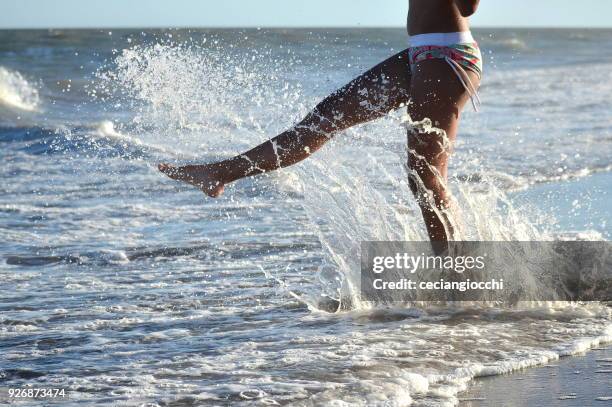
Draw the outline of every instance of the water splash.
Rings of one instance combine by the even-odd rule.
[[[99,79],[91,95],[102,102],[110,98],[127,103],[136,114],[130,124],[141,137],[150,137],[164,141],[182,152],[202,151],[201,155],[212,154],[218,155],[220,149],[240,150],[270,135],[270,127],[279,122],[278,117],[287,117],[287,108],[300,107],[301,93],[299,89],[281,81],[272,66],[274,62],[266,51],[251,50],[249,57],[231,52],[231,48],[226,49],[215,39],[199,43],[191,42],[180,43],[166,42],[150,45],[143,45],[123,50],[116,58],[113,64],[102,69],[97,73]],[[282,127],[276,126],[277,132]]]
[[[290,58],[281,64],[264,51],[253,51],[252,57],[238,56],[231,49],[217,43],[211,46],[205,42],[198,44],[193,43],[179,44],[167,43],[138,46],[122,51],[112,65],[99,72],[98,96],[103,94],[133,104],[137,112],[130,125],[140,138],[153,137],[169,150],[199,152],[203,160],[234,155],[275,135],[292,120],[305,114],[318,100],[285,79],[296,61]],[[345,308],[369,308],[374,305],[360,301],[360,247],[362,241],[428,241],[419,207],[411,192],[405,167],[408,157],[405,125],[416,126],[424,133],[441,133],[427,122],[414,123],[400,110],[373,124],[358,126],[339,135],[320,152],[304,163],[262,178],[275,185],[281,198],[291,200],[296,197],[308,219],[306,228],[319,239],[323,253],[314,290],[299,293],[307,304],[316,304],[322,296],[345,304]],[[516,208],[485,168],[481,168],[479,183],[452,176],[449,186],[453,197],[453,213],[439,213],[450,222],[446,228],[456,231],[457,239],[476,241],[534,241],[551,239],[543,224],[534,223],[533,217]],[[558,276],[532,275],[527,267],[516,266],[506,277],[522,279],[528,298],[533,298],[557,280]],[[291,284],[284,281],[293,296]]]

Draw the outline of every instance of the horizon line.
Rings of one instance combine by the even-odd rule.
[[[220,26],[195,26],[170,25],[166,26],[95,26],[91,27],[79,26],[20,27],[0,27],[0,31],[41,30],[137,30],[145,29],[160,30],[212,29],[230,30],[243,29],[265,30],[270,29],[281,29],[285,30],[294,29],[298,30],[311,29],[406,29],[405,25],[389,26],[361,25],[317,26]],[[608,29],[612,30],[612,26],[581,26],[577,25],[543,26],[521,26],[473,25],[471,29],[587,29],[599,30]]]

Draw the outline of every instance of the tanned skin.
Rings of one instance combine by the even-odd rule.
[[[412,121],[419,121],[429,118],[437,128],[445,131],[447,139],[431,134],[409,133],[409,155],[408,166],[420,179],[410,178],[411,188],[416,195],[432,242],[446,242],[452,238],[453,232],[439,214],[445,213],[450,204],[450,196],[446,186],[448,161],[457,133],[461,111],[469,99],[468,93],[458,80],[451,67],[444,60],[428,60],[418,63],[414,72],[409,71],[408,50],[404,50],[374,67],[324,99],[294,127],[245,153],[230,159],[210,164],[178,167],[167,164],[160,164],[158,169],[171,178],[194,185],[211,197],[218,197],[223,193],[226,185],[244,178],[290,166],[300,162],[318,150],[335,135],[350,127],[377,119],[407,104]],[[475,13],[480,0],[409,0],[408,31],[410,35],[430,33],[469,31],[468,17]],[[429,199],[423,199],[417,187],[418,182],[433,194],[434,203]],[[465,71],[476,88],[480,82],[478,76],[470,70]],[[377,106],[375,110],[364,106]]]
[[[470,28],[468,18],[474,14],[479,4],[479,0],[409,0],[410,10],[408,18],[408,30],[410,35],[415,35],[427,33],[434,33],[455,32],[468,31]]]

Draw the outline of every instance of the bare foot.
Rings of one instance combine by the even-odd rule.
[[[197,187],[202,190],[205,194],[215,198],[220,196],[224,191],[224,183],[219,180],[214,171],[211,170],[210,166],[204,165],[192,165],[180,167],[176,167],[168,164],[159,164],[158,169],[172,179],[188,183]]]

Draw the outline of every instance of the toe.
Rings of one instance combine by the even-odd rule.
[[[218,185],[208,190],[207,194],[211,197],[216,198],[220,197],[223,193],[225,188],[224,189],[224,185]]]
[[[166,164],[159,164],[158,169],[163,173],[169,177],[173,179],[179,179],[180,177],[180,173],[179,168],[176,167],[172,165]]]

